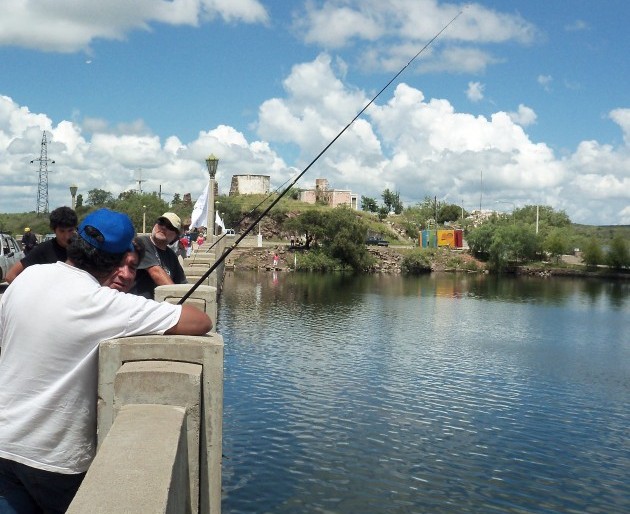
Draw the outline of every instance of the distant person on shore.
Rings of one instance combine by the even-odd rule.
[[[178,240],[181,230],[181,220],[175,213],[167,212],[158,218],[150,235],[144,235],[137,237],[137,241],[144,249],[144,255],[139,264],[136,279],[136,286],[130,291],[134,294],[148,298],[153,299],[155,288],[160,285],[179,284],[187,283],[184,271],[174,251],[168,246]]]
[[[0,359],[0,513],[62,513],[66,511],[95,455],[98,358],[99,343],[107,339],[147,334],[204,335],[212,328],[212,322],[205,313],[193,306],[157,302],[104,287],[105,280],[121,265],[123,257],[135,251],[131,244],[135,229],[127,215],[101,208],[87,216],[67,247],[68,261],[28,267],[4,293],[0,302],[0,344],[2,348]]]
[[[24,254],[26,255],[38,244],[37,237],[32,232],[30,228],[26,227],[23,235],[21,241],[23,248]]]
[[[50,228],[55,234],[55,238],[49,240],[37,245],[22,259],[11,267],[6,276],[6,281],[10,283],[26,268],[34,264],[47,264],[59,261],[65,262],[67,257],[66,249],[71,238],[76,232],[78,221],[76,213],[68,207],[60,207],[50,212]]]
[[[276,252],[273,257],[273,264],[274,268],[278,266],[279,258],[278,253]]]

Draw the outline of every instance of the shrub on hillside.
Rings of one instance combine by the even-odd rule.
[[[424,250],[415,250],[404,257],[401,266],[402,273],[416,275],[431,272],[431,260],[429,255]]]

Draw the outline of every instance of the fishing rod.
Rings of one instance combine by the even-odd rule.
[[[417,58],[460,16],[463,12],[463,10],[455,15],[445,26],[414,55],[353,118],[317,155],[292,181],[282,192],[235,241],[235,242],[224,250],[224,252],[204,274],[199,279],[177,303],[182,305],[192,294],[238,245],[300,179],[319,159],[346,131],[376,100],[404,71]]]

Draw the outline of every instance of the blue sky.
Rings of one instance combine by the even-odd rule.
[[[529,204],[545,204],[566,212],[574,222],[590,224],[630,224],[630,99],[627,92],[630,6],[626,1],[541,0],[483,1],[465,4],[425,0],[319,0],[286,2],[277,0],[182,0],[145,2],[68,0],[19,2],[0,0],[0,212],[22,212],[36,209],[37,167],[28,161],[39,156],[42,129],[47,131],[49,157],[57,162],[49,167],[50,208],[69,203],[68,185],[75,182],[85,197],[90,189],[103,188],[115,194],[137,187],[136,172],[141,168],[144,190],[198,196],[205,184],[204,158],[212,152],[220,158],[218,176],[221,193],[228,191],[232,174],[257,173],[269,175],[275,188],[308,164],[390,78],[461,9],[463,13],[399,78],[298,183],[307,188],[319,177],[327,178],[332,186],[379,199],[385,187],[399,191],[405,205],[412,205],[430,196],[471,209],[480,208],[506,211]]]

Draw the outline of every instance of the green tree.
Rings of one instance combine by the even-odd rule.
[[[542,205],[538,206],[534,205],[527,205],[514,211],[514,216],[516,220],[535,225],[538,209],[538,219],[539,225],[543,225],[551,227],[567,227],[571,225],[570,217],[563,211],[555,211],[552,207]]]
[[[325,212],[323,218],[324,228],[321,241],[324,252],[331,257],[341,262],[344,266],[348,266],[356,271],[363,269],[368,265],[371,259],[365,245],[365,236],[368,227],[350,208],[340,207]]]
[[[114,200],[112,193],[106,191],[101,189],[95,188],[88,191],[88,196],[87,205],[94,207],[107,207],[111,206]]]
[[[382,221],[387,218],[387,217],[389,213],[390,212],[388,207],[386,206],[382,206],[378,208],[377,214],[380,221]]]
[[[471,230],[466,237],[471,252],[478,258],[482,260],[488,260],[490,255],[490,249],[492,244],[492,240],[495,230],[494,224],[487,222]]]
[[[76,207],[77,209],[82,207],[83,205],[83,196],[82,194],[78,194],[76,198]]]
[[[323,237],[325,230],[324,226],[325,222],[323,214],[324,211],[314,209],[310,209],[301,213],[297,216],[286,221],[284,225],[286,230],[305,235],[305,248],[310,249],[311,245],[317,243],[317,241]]]
[[[370,197],[362,196],[361,203],[361,208],[363,211],[376,213],[378,209],[378,207],[377,203],[375,199]]]
[[[544,240],[543,247],[545,251],[549,252],[554,259],[558,262],[561,255],[567,253],[568,247],[568,233],[562,228],[552,228]]]
[[[120,194],[118,199],[112,203],[111,207],[116,210],[126,213],[131,219],[137,232],[142,232],[143,228],[146,232],[150,232],[157,219],[165,212],[169,211],[169,206],[167,202],[159,198],[156,193],[138,193],[135,191],[128,191]],[[180,212],[176,212],[183,220],[191,215]]]
[[[604,261],[604,255],[600,245],[593,239],[589,239],[585,244],[583,249],[582,258],[587,267],[595,267],[599,264],[602,264]]]
[[[467,241],[473,254],[479,258],[487,261],[494,270],[503,271],[511,263],[518,263],[534,259],[540,250],[540,244],[533,228],[529,225],[521,223],[503,222],[496,220],[487,222],[471,231],[467,236]]]
[[[621,235],[616,235],[612,241],[606,257],[607,264],[612,268],[619,270],[630,266],[630,253],[627,245],[624,239]]]
[[[175,207],[180,206],[183,204],[183,201],[179,193],[175,193],[171,202],[171,207]]]
[[[364,242],[367,226],[354,211],[346,207],[338,207],[330,210],[308,210],[285,222],[284,228],[305,235],[306,241],[306,249],[314,249],[321,252],[336,262],[342,267],[349,267],[355,270],[363,269],[371,262],[371,258],[365,246]],[[325,260],[320,262],[332,262]]]
[[[386,188],[383,192],[382,194],[383,204],[387,209],[388,212],[391,212],[393,210],[393,206],[395,202],[395,193],[394,193],[388,188]]]
[[[444,204],[439,208],[438,213],[438,224],[442,224],[445,222],[455,221],[459,219],[462,211],[461,207],[454,204]]]

